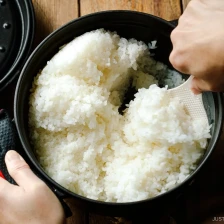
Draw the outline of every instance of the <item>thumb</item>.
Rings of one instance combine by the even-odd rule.
[[[197,95],[198,94],[202,93],[204,91],[211,91],[211,88],[208,82],[205,81],[205,80],[194,77],[192,80],[191,85],[191,89],[193,93]]]
[[[29,188],[34,185],[41,181],[31,170],[29,166],[25,161],[16,151],[12,150],[11,150],[7,152],[5,159],[6,164],[8,171],[11,176],[16,182],[17,184],[25,189]]]

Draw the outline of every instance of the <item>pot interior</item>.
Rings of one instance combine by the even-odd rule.
[[[56,31],[45,39],[37,48],[33,53],[27,62],[20,76],[17,87],[15,101],[15,108],[14,112],[17,128],[19,132],[20,139],[26,152],[34,165],[45,178],[63,191],[73,196],[80,197],[66,190],[49,178],[38,164],[38,162],[32,150],[32,147],[29,141],[28,118],[28,102],[29,92],[34,76],[45,66],[46,62],[52,58],[58,51],[59,47],[69,42],[76,37],[86,32],[100,28],[112,31],[116,31],[121,37],[130,38],[134,38],[145,42],[146,44],[153,40],[157,40],[157,49],[155,49],[155,59],[164,63],[171,67],[169,60],[169,55],[172,49],[172,45],[170,39],[170,34],[174,26],[163,20],[156,17],[141,13],[124,11],[112,11],[106,12],[98,13],[83,17],[77,20],[73,21]],[[222,103],[220,94],[210,93],[204,93],[203,96],[204,103],[209,121],[212,125],[211,132],[212,137],[209,141],[208,148],[205,154],[201,160],[197,169],[192,174],[196,173],[209,156],[217,141],[221,129],[222,115]]]

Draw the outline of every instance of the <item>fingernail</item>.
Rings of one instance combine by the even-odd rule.
[[[6,155],[6,159],[10,162],[18,160],[23,160],[23,159],[16,151],[12,150],[8,151]]]

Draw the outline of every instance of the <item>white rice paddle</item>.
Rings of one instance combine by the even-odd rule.
[[[208,118],[205,110],[202,98],[202,94],[198,94],[198,95],[193,94],[190,88],[190,85],[193,78],[193,76],[190,76],[187,80],[186,82],[185,82],[181,85],[175,88],[171,89],[168,90],[172,98],[173,97],[178,97],[184,104],[188,114],[195,120],[201,118],[205,119],[208,123]]]

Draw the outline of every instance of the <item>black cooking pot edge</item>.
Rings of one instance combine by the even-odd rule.
[[[97,212],[101,211],[104,214],[109,214],[111,209],[113,212],[112,213],[114,216],[114,210],[116,210],[116,215],[124,215],[124,210],[128,214],[135,211],[142,211],[146,209],[144,208],[150,209],[149,202],[154,202],[153,205],[157,204],[158,207],[163,204],[165,198],[169,198],[171,201],[181,194],[184,188],[192,183],[192,179],[188,178],[182,183],[171,190],[161,195],[159,195],[151,199],[147,199],[142,201],[137,202],[123,203],[111,203],[98,201],[89,199],[73,193],[59,185],[46,175],[39,167],[35,167],[36,170],[43,175],[45,181],[50,185],[54,182],[54,190],[56,194],[63,198],[69,197],[73,194],[76,198],[77,205],[81,208]],[[117,10],[113,11],[100,12],[84,16],[74,21],[79,21],[84,19],[87,17],[95,16],[97,14],[112,13],[116,12],[117,13],[124,13],[126,12],[134,14],[144,14],[162,22],[162,23],[166,23],[172,30],[175,27],[174,22],[171,23],[158,17],[151,15],[143,13],[130,11]],[[221,128],[223,109],[222,111],[222,106],[218,107],[217,115],[220,123],[216,132],[215,131],[216,136],[216,140],[219,138],[220,133],[218,129]],[[221,94],[214,94],[214,98],[218,105],[222,105],[222,98]],[[196,175],[206,161],[205,159],[204,162],[200,164],[196,171],[194,171],[191,175],[197,176]],[[54,32],[47,37],[42,43],[46,42],[46,39],[50,38],[62,28],[60,28]],[[86,205],[86,201],[91,204],[93,203],[97,205],[96,211],[92,206]],[[35,163],[28,153],[27,153],[32,163]],[[17,85],[16,95],[20,93]],[[210,156],[211,152],[206,155],[206,160]],[[19,129],[16,118],[16,113],[15,118],[18,131]],[[213,147],[215,145],[216,141],[215,141],[212,144]],[[64,27],[69,25],[72,21],[64,26]],[[35,53],[36,49],[31,56]]]

